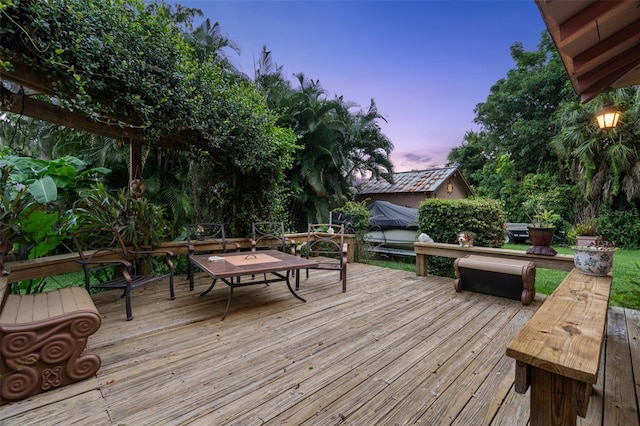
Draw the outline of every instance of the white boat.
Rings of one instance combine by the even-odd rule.
[[[375,246],[379,246],[409,250],[413,251],[414,247],[413,244],[418,241],[416,230],[406,229],[388,229],[382,230],[371,231],[365,234],[364,240]]]
[[[371,214],[369,231],[365,234],[364,239],[372,245],[372,249],[377,252],[394,254],[415,255],[413,243],[418,241],[418,223],[417,219],[418,209],[400,206],[386,201],[376,201],[367,207]]]

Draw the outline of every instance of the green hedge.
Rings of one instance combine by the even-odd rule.
[[[474,246],[502,247],[506,236],[505,225],[505,216],[499,202],[491,199],[456,200],[428,199],[420,204],[418,214],[419,227],[420,231],[428,234],[435,242],[457,244],[457,235],[462,232],[470,232],[475,234]],[[454,259],[448,258],[431,258],[429,264],[429,274],[454,277],[453,266]]]

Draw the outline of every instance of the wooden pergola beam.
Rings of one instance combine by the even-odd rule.
[[[20,93],[14,93],[2,87],[0,95],[5,101],[0,109],[6,111],[51,123],[98,135],[128,142],[133,141],[144,144],[150,144],[145,138],[143,129],[130,126],[114,120],[106,121],[97,121],[54,104],[38,100],[30,96],[26,96]],[[203,141],[191,142],[179,137],[160,137],[153,145],[167,149],[188,150],[192,146],[206,150],[207,146]]]

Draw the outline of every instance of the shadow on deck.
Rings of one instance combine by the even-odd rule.
[[[337,273],[330,271],[311,271],[309,280],[302,279],[300,293],[308,303],[297,301],[282,283],[236,289],[227,319],[221,321],[229,288],[220,284],[205,298],[197,294],[210,283],[203,274],[197,276],[196,291],[190,293],[185,276],[176,277],[176,301],[169,300],[167,286],[160,284],[133,292],[134,321],[125,321],[124,306],[118,292],[105,292],[92,296],[104,322],[100,330],[90,338],[88,348],[103,358],[98,377],[0,407],[1,425],[57,425],[74,423],[92,425],[224,424],[251,425],[273,424],[308,425],[341,424],[355,425],[446,424],[477,425],[528,425],[528,396],[514,393],[514,360],[505,356],[505,346],[545,299],[539,294],[529,307],[512,300],[468,292],[455,293],[452,280],[360,264],[349,264],[347,293],[342,293]],[[640,312],[611,307],[601,379],[592,398],[587,419],[579,419],[579,425],[638,425],[638,405]]]

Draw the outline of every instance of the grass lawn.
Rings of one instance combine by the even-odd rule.
[[[610,299],[610,305],[640,310],[640,250],[618,249],[614,256],[612,289]],[[549,269],[536,268],[536,291],[545,294],[551,294],[566,276],[568,272]],[[374,259],[368,262],[376,265],[396,269],[415,272],[415,258],[411,257],[404,260],[391,261]],[[507,244],[503,248],[525,251],[530,245],[514,244]],[[574,254],[570,247],[554,246],[558,253],[567,254]]]

